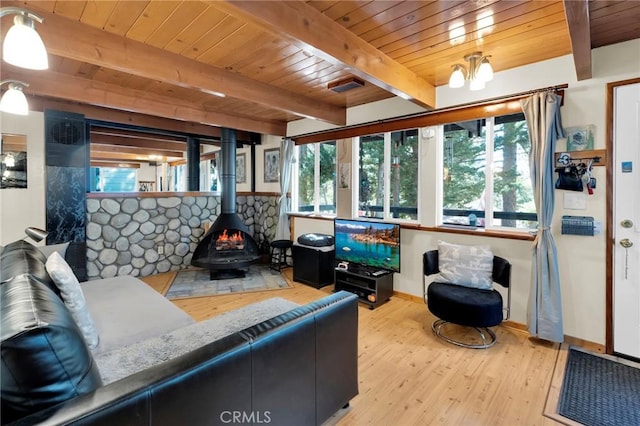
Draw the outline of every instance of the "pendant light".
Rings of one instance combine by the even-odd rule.
[[[3,42],[3,60],[8,63],[20,67],[35,70],[43,70],[48,69],[48,59],[46,49],[40,36],[35,29],[35,25],[34,21],[43,22],[43,18],[25,9],[14,7],[6,7],[0,9],[0,17],[11,14],[16,15],[14,18],[14,24],[8,31]]]
[[[8,88],[0,100],[0,111],[12,114],[21,115],[28,115],[29,111],[29,108],[27,100],[23,92],[23,88],[28,86],[28,84],[17,80],[5,80],[0,82],[0,87],[6,83],[8,84]]]

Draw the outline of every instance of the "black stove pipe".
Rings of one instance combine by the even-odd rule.
[[[189,136],[187,139],[187,191],[200,191],[200,143],[199,139]]]
[[[234,129],[222,128],[221,131],[221,184],[221,214],[236,214],[237,210],[236,203],[236,172],[235,168],[236,164],[236,132]]]

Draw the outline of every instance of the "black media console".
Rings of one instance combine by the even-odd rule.
[[[335,268],[335,291],[344,290],[356,294],[361,302],[367,304],[371,310],[388,301],[392,295],[393,291],[393,272],[381,270],[381,271],[361,269],[354,270],[348,269]]]

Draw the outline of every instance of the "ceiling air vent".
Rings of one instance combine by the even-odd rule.
[[[333,90],[334,92],[341,93],[353,89],[364,86],[364,81],[358,78],[354,77],[347,78],[328,83],[328,89]]]

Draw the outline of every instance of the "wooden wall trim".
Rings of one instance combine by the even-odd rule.
[[[564,96],[562,89],[568,88],[567,83],[549,88],[540,89],[463,105],[434,110],[423,113],[409,115],[386,120],[382,120],[344,127],[294,136],[292,138],[297,145],[329,141],[386,132],[431,126],[454,122],[466,121],[481,118],[517,113],[522,111],[520,100],[533,93],[546,90],[557,90]]]
[[[401,229],[413,230],[429,232],[461,234],[484,237],[498,238],[525,241],[532,241],[535,239],[535,235],[524,232],[510,232],[494,230],[478,229],[465,229],[453,227],[447,227],[443,226],[435,227],[427,227],[416,224],[406,223],[400,223]],[[316,220],[334,221],[335,216],[318,215],[295,213],[288,213],[293,222],[296,218],[302,218]]]
[[[201,191],[175,192],[164,191],[162,192],[97,192],[87,193],[87,199],[100,199],[123,198],[154,198],[177,197],[183,197],[190,196],[194,197],[211,196],[221,196],[221,193]],[[235,196],[264,196],[271,197],[276,196],[280,198],[281,194],[276,192],[252,192],[238,191]]]

